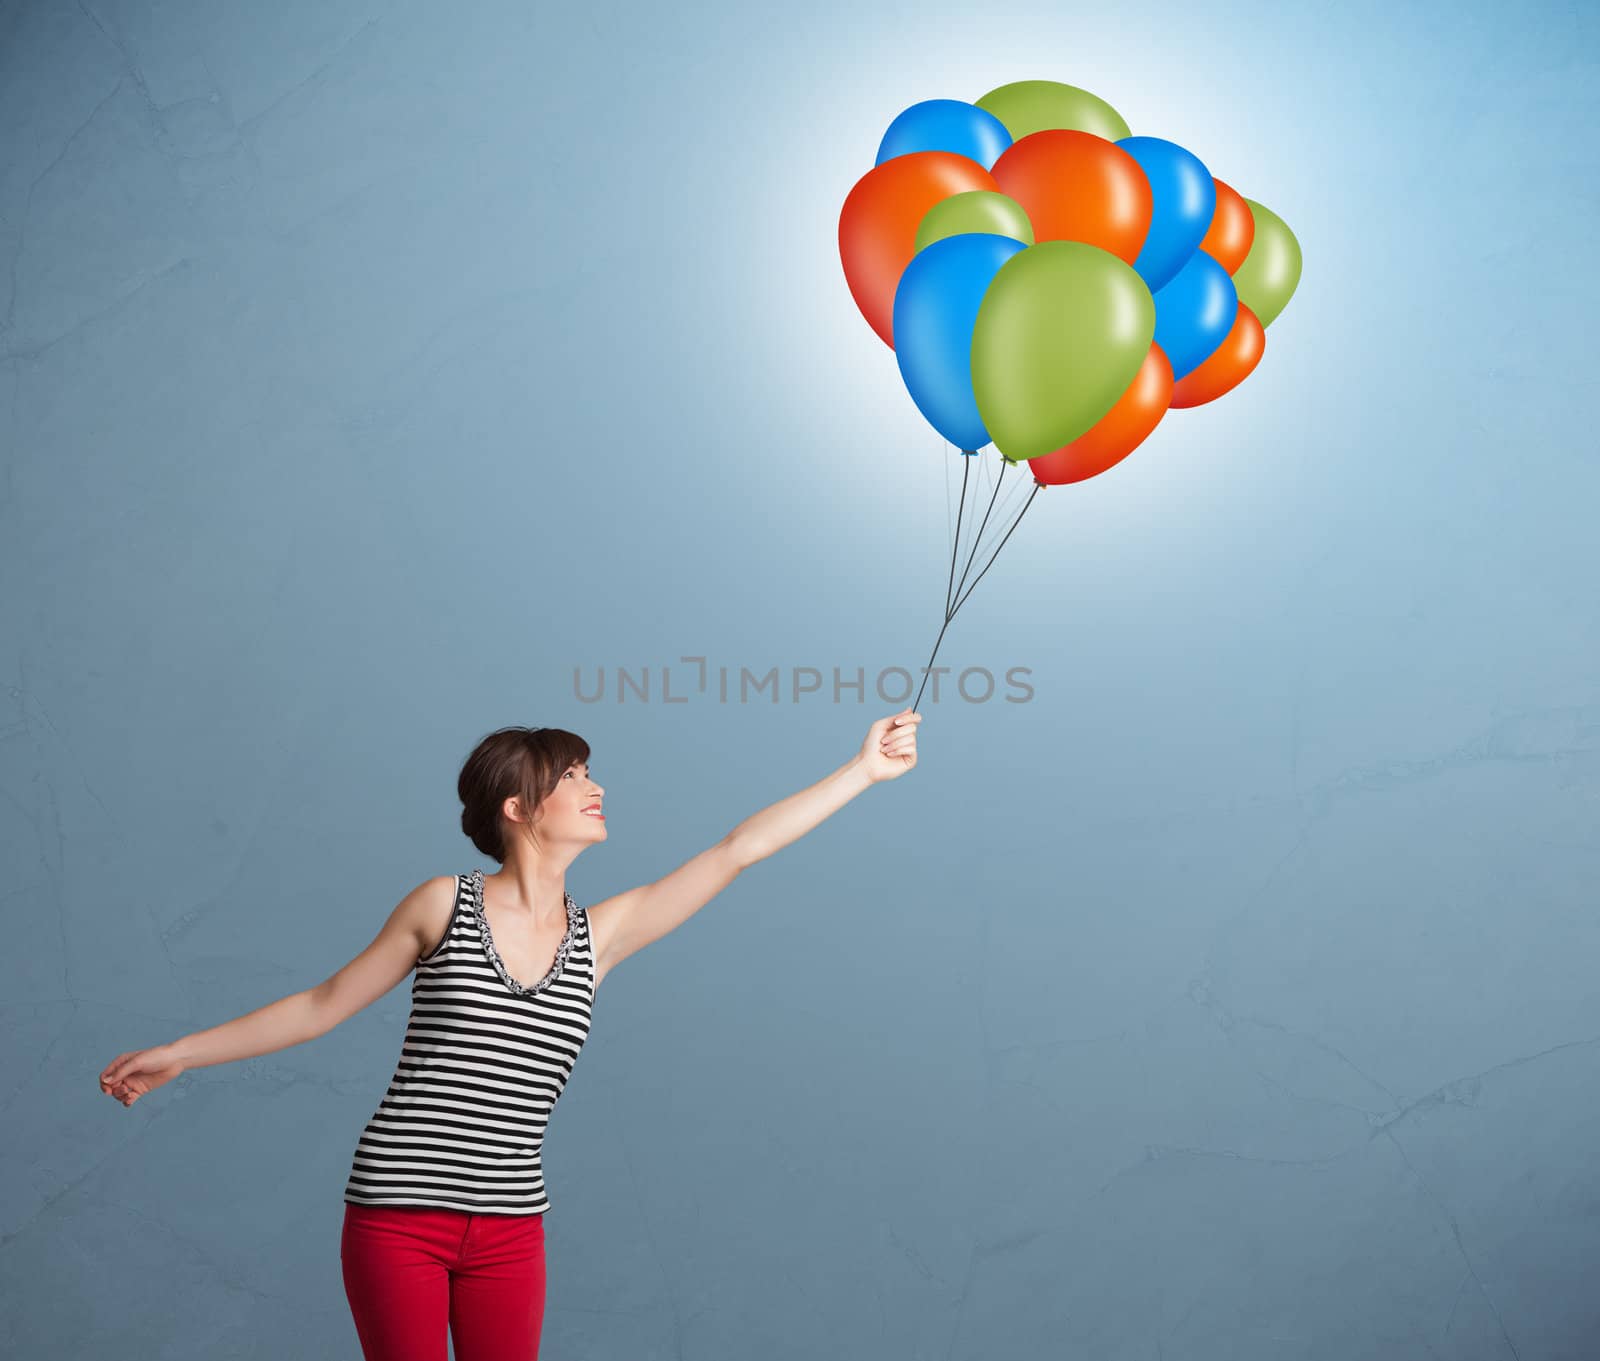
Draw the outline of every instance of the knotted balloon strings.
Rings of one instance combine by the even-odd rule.
[[[1031,504],[1041,485],[1037,482],[978,574],[968,587],[967,580],[982,541],[982,537],[1011,461],[1001,457],[1001,466],[981,522],[973,535],[970,551],[958,582],[954,573],[960,546],[962,526],[967,514],[967,491],[971,461],[978,456],[972,451],[962,450],[963,477],[960,501],[958,505],[946,597],[945,616],[911,710],[916,711],[943,638],[953,618],[989,569]]]

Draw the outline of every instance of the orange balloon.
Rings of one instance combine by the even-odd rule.
[[[1231,276],[1238,269],[1248,254],[1253,242],[1254,221],[1246,200],[1227,184],[1213,177],[1216,199],[1212,221],[1199,247],[1218,261]]]
[[[1025,462],[1041,487],[1080,481],[1105,471],[1129,454],[1156,428],[1167,410],[1174,384],[1170,362],[1160,346],[1153,343],[1135,378],[1116,403],[1092,429],[1065,446]]]
[[[1175,384],[1169,404],[1174,408],[1192,407],[1214,400],[1238,385],[1253,371],[1264,353],[1265,332],[1254,312],[1240,301],[1234,323],[1225,339],[1210,356]]]
[[[1067,240],[1086,242],[1106,250],[1132,265],[1146,241],[1152,217],[1153,200],[1149,182],[1137,160],[1112,142],[1090,133],[1065,129],[1047,129],[1019,138],[995,161],[991,173],[1002,191],[1022,205],[1031,222],[1036,242]]]
[[[976,190],[998,191],[996,181],[980,164],[964,156],[946,151],[924,151],[895,156],[877,165],[860,178],[845,199],[839,222],[839,248],[847,283],[858,308],[874,331],[893,349],[893,303],[900,278],[915,253],[916,231],[923,217],[934,204],[955,194]]]

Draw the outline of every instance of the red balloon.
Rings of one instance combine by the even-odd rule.
[[[1105,471],[1134,450],[1157,426],[1167,410],[1174,385],[1171,364],[1161,348],[1153,343],[1135,378],[1116,403],[1090,431],[1060,448],[1025,462],[1041,487],[1080,481]]]
[[[1030,220],[1036,241],[1067,240],[1086,242],[1106,250],[1132,265],[1144,245],[1152,219],[1153,200],[1149,182],[1137,160],[1112,142],[1090,133],[1065,129],[1047,129],[1018,138],[994,163],[991,173],[1001,190],[1022,205]]]
[[[1239,302],[1234,325],[1215,351],[1174,385],[1170,405],[1174,408],[1192,407],[1214,400],[1238,385],[1254,370],[1264,353],[1265,333],[1257,317],[1244,303]]]
[[[921,151],[893,157],[872,168],[857,181],[844,202],[839,221],[839,248],[847,283],[860,312],[878,335],[893,349],[893,303],[900,278],[915,253],[915,237],[922,218],[934,204],[955,194],[975,190],[997,191],[998,186],[988,171],[968,157],[945,151]]]
[[[1244,261],[1253,243],[1254,219],[1244,198],[1228,185],[1213,177],[1216,194],[1216,201],[1212,221],[1199,246],[1220,263],[1231,276]]]

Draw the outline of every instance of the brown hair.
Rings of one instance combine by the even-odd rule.
[[[563,773],[573,765],[587,763],[591,747],[580,736],[560,728],[512,726],[495,731],[484,737],[469,755],[458,776],[458,793],[462,805],[461,828],[478,850],[500,863],[505,861],[504,825],[501,812],[505,799],[516,796],[529,817],[552,791]]]

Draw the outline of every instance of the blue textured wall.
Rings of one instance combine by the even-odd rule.
[[[836,252],[837,209],[901,107],[1038,75],[1087,86],[1292,224],[1306,272],[1252,379],[1216,405],[1173,413],[1135,457],[1084,486],[1044,492],[944,642],[950,665],[1031,668],[1031,703],[925,701],[919,770],[863,797],[606,980],[591,1041],[551,1126],[547,1354],[553,1358],[1088,1358],[1099,1361],[1593,1357],[1600,1230],[1600,659],[1594,361],[1595,7],[1241,6],[1074,13],[1059,5],[654,6],[83,1],[0,6],[1,851],[4,862],[0,1350],[24,1358],[352,1358],[357,1349],[338,1274],[339,1197],[357,1133],[388,1081],[404,1026],[405,986],[313,1044],[188,1075],[126,1111],[96,1090],[104,1063],[315,984],[360,950],[417,880],[481,863],[455,829],[454,773],[475,739],[504,722],[563,724],[590,736],[611,832],[568,881],[585,904],[667,870],[756,808],[831,770],[893,701],[722,704],[673,676],[682,704],[576,700],[574,666],[916,667],[935,633],[945,569],[948,455],[847,295]]]

